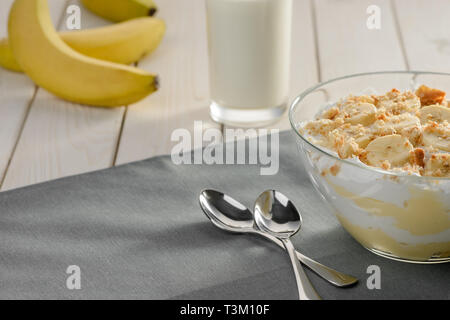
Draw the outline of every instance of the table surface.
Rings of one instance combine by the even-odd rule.
[[[156,52],[139,62],[139,67],[160,74],[162,86],[159,91],[134,105],[111,109],[93,108],[62,101],[36,86],[24,75],[0,69],[0,190],[3,191],[62,177],[106,168],[163,154],[169,154],[175,142],[171,142],[171,133],[179,127],[193,131],[195,120],[202,120],[205,128],[216,127],[222,130],[227,129],[210,120],[208,105],[209,98],[206,30],[204,0],[159,0],[159,16],[166,20],[168,28],[165,39]],[[352,73],[387,70],[422,70],[446,72],[450,70],[450,20],[447,14],[450,10],[450,0],[294,0],[294,15],[292,61],[291,98],[317,82]],[[60,31],[65,29],[66,7],[77,3],[82,9],[82,29],[106,25],[109,23],[83,9],[79,0],[49,0],[53,20]],[[376,4],[381,10],[381,30],[370,30],[365,26],[369,15],[366,8]],[[1,0],[0,5],[0,37],[6,36],[8,11],[13,0]],[[287,115],[271,128],[289,129]]]

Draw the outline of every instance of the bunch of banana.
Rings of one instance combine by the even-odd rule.
[[[16,0],[11,9],[9,20],[9,39],[0,40],[0,65],[15,71],[23,71],[38,85],[64,99],[71,101],[89,105],[108,107],[127,105],[140,100],[158,89],[158,78],[154,75],[134,67],[126,65],[137,61],[145,55],[155,50],[161,41],[165,32],[165,25],[162,20],[149,17],[139,18],[102,28],[58,34],[51,23],[47,0]],[[110,0],[107,12],[112,13],[114,8],[124,8],[123,3],[148,3],[143,0]],[[130,18],[142,16],[139,10],[129,10]],[[106,1],[86,1],[82,2],[100,5]],[[121,6],[113,6],[114,2],[121,3]],[[121,17],[126,20],[125,15]]]

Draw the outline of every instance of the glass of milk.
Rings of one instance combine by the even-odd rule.
[[[292,0],[206,0],[210,75],[211,104],[210,109],[212,118],[218,122],[235,126],[260,126],[273,122],[282,116],[287,107],[289,94],[289,78],[291,43],[292,7]]]

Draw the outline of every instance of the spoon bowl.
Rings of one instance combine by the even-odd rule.
[[[213,190],[203,190],[200,195],[199,199],[200,205],[206,215],[216,226],[225,231],[237,233],[243,233],[254,232],[254,222],[253,213],[246,207],[232,198],[221,192]]]
[[[255,206],[255,219],[256,223],[261,230],[279,238],[287,239],[291,237],[299,231],[302,224],[302,220],[301,216],[292,202],[284,195],[274,190],[268,190],[261,194],[256,201]]]

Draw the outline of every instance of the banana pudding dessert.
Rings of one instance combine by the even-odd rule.
[[[445,92],[422,85],[415,93],[410,91],[401,92],[395,88],[383,95],[372,95],[350,96],[327,109],[315,120],[306,122],[300,130],[303,135],[307,136],[312,143],[334,151],[342,159],[352,158],[369,166],[376,167],[387,170],[423,176],[444,177],[450,177],[450,108],[447,104]]]
[[[421,85],[415,92],[393,89],[384,94],[351,95],[335,103],[328,103],[326,108],[321,110],[315,120],[301,120],[296,128],[307,143],[299,139],[302,158],[313,184],[327,202],[331,204],[340,223],[357,241],[374,253],[397,260],[430,263],[450,261],[450,114],[445,91]]]

